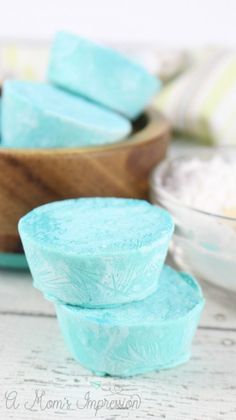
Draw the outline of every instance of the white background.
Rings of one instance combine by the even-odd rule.
[[[204,44],[212,45],[212,44],[236,45],[236,0],[126,0],[5,0],[0,0],[0,41],[7,39],[50,39],[57,29],[68,29],[77,33],[97,40],[115,42],[127,41],[131,43],[153,43],[159,46],[200,46]]]

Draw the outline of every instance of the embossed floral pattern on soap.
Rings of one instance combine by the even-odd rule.
[[[67,200],[48,204],[37,208],[21,219],[19,229],[28,262],[34,278],[34,285],[42,291],[48,298],[76,305],[82,305],[90,307],[100,307],[108,305],[116,305],[127,302],[143,299],[155,291],[173,230],[173,222],[169,213],[142,200],[111,198],[87,198]]]
[[[195,333],[204,302],[201,290],[197,282],[191,276],[184,273],[178,273],[166,265],[161,274],[158,290],[142,301],[130,303],[113,308],[93,309],[81,308],[69,305],[56,304],[56,310],[63,335],[74,357],[85,367],[100,375],[110,374],[108,375],[129,376],[139,374],[153,370],[166,369],[180,364],[187,361],[190,357],[192,340]]]

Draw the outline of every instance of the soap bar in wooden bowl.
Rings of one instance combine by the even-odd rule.
[[[25,148],[46,148],[79,147],[112,143],[124,139],[131,131],[131,123],[125,118],[111,111],[92,103],[85,99],[77,96],[72,95],[55,87],[43,83],[20,81],[5,81],[3,89],[2,126],[2,145],[6,147]]]
[[[22,218],[19,223],[19,230],[28,262],[33,276],[35,286],[39,289],[50,299],[72,304],[90,307],[100,307],[116,305],[142,299],[154,292],[157,288],[158,280],[167,252],[168,246],[173,230],[173,222],[169,213],[142,200],[115,198],[83,198],[61,201],[44,205],[35,209]]]
[[[64,338],[74,357],[85,367],[98,375],[127,376],[142,374],[149,371],[170,368],[187,361],[191,353],[191,344],[204,303],[202,292],[196,281],[189,275],[182,273],[178,273],[166,265],[161,274],[159,286],[156,292],[142,301],[126,304],[115,308],[103,309],[88,309],[67,305],[57,304],[56,309],[59,322]]]
[[[150,171],[165,157],[169,140],[169,124],[161,115],[155,112],[150,111],[143,115],[135,125],[135,131],[124,141],[102,146],[82,148],[42,149],[12,149],[0,148],[0,173],[5,175],[0,177],[0,252],[17,254],[23,252],[20,239],[18,234],[17,225],[20,218],[34,208],[48,202],[77,197],[100,196],[121,197],[148,198],[148,179]]]
[[[52,47],[48,75],[49,80],[53,83],[77,94],[80,94],[94,101],[112,109],[133,119],[137,118],[144,110],[154,95],[160,88],[161,82],[153,75],[149,74],[145,68],[116,51],[75,35],[65,32],[59,32],[56,36]]]

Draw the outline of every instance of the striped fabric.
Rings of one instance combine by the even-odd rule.
[[[178,77],[164,87],[161,93],[154,101],[154,106],[168,117],[172,124],[175,131],[181,133],[181,135],[193,137],[207,144],[225,145],[236,144],[236,52],[219,49],[208,55],[198,62],[193,65]]]

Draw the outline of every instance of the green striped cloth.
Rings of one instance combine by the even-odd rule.
[[[196,138],[207,144],[227,145],[236,144],[236,52],[219,49],[188,68],[187,70],[164,87],[162,91],[154,101],[154,106],[168,117],[175,131],[182,135]]]

